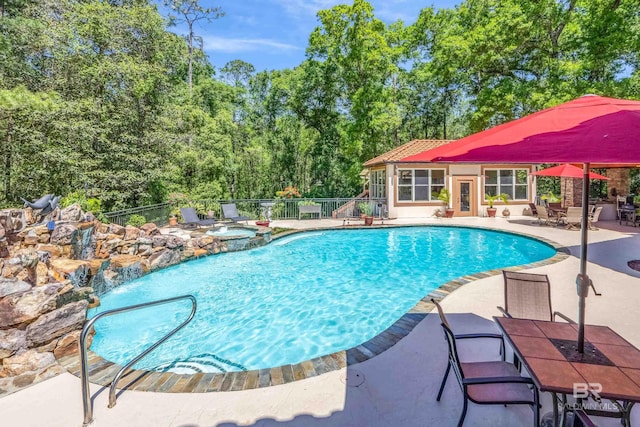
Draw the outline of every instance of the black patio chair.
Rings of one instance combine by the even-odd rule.
[[[441,325],[443,329],[448,346],[448,366],[437,398],[439,402],[449,373],[452,367],[464,396],[464,402],[461,416],[458,423],[458,427],[463,425],[467,410],[469,400],[476,404],[507,405],[525,404],[532,407],[534,414],[534,426],[539,426],[539,393],[531,378],[522,377],[517,369],[513,364],[504,361],[504,351],[502,351],[502,360],[485,362],[460,362],[455,341],[460,338],[453,334],[443,313],[437,302],[432,300],[438,309],[442,321]]]
[[[214,225],[218,223],[218,221],[214,219],[200,219],[197,214],[194,208],[191,207],[187,208],[180,208],[181,213],[183,220],[183,225],[206,226],[210,226]]]
[[[238,214],[237,208],[235,202],[230,204],[222,204],[221,206],[224,218],[232,220],[234,222],[243,221],[247,222],[250,218],[246,216],[242,216]]]
[[[574,415],[573,427],[598,427],[591,419],[583,409],[577,409],[573,411]]]

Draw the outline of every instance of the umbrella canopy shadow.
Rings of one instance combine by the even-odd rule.
[[[305,395],[291,394],[287,396],[293,408],[297,399],[308,401],[315,414],[302,411],[287,419],[277,419],[270,416],[260,418],[251,423],[245,422],[249,415],[239,416],[240,420],[230,420],[213,424],[205,422],[176,424],[181,427],[206,427],[275,426],[282,427],[347,426],[365,426],[369,427],[399,425],[407,427],[428,425],[455,426],[460,415],[462,402],[462,394],[454,375],[450,375],[441,401],[437,402],[436,397],[447,363],[448,353],[438,315],[432,313],[425,316],[409,335],[381,354],[364,362],[348,366],[344,375],[361,375],[364,381],[356,386],[341,384],[339,392],[344,394],[344,402],[339,408],[324,416],[316,415],[323,402],[319,399],[314,400]],[[521,426],[530,425],[532,414],[529,408],[518,405],[505,407],[500,405],[477,405],[471,404],[467,419],[469,425]],[[488,332],[498,332],[497,326],[490,320],[471,313],[447,313],[448,320],[457,333]],[[492,340],[469,340],[459,344],[462,359],[466,361],[496,360],[500,358],[498,345]],[[273,409],[279,405],[274,401]],[[256,393],[255,389],[246,393]],[[309,391],[313,387],[310,382]]]
[[[588,243],[588,262],[634,277],[640,277],[640,272],[629,267],[628,262],[640,259],[640,233],[629,234],[624,238],[608,241]],[[572,255],[579,258],[580,254],[580,244],[567,247]]]

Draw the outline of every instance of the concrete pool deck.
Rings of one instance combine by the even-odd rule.
[[[115,408],[107,409],[107,393],[98,386],[93,387],[95,426],[391,426],[456,425],[461,410],[462,394],[454,379],[449,379],[441,402],[436,402],[435,398],[447,361],[446,348],[437,316],[428,315],[411,333],[385,352],[367,361],[315,377],[282,385],[246,391],[211,393],[175,393],[171,394],[129,391],[122,393]],[[589,232],[589,274],[602,297],[588,296],[586,314],[587,323],[608,325],[633,344],[640,347],[640,330],[637,326],[640,316],[637,312],[640,301],[640,273],[627,267],[627,261],[640,258],[640,229],[611,222],[600,222],[600,230]],[[0,399],[0,413],[3,424],[23,426],[80,426],[83,418],[79,378],[66,373]],[[531,224],[531,217],[514,217],[509,220],[501,218],[475,218],[392,220],[389,225],[418,224],[449,224],[491,227],[544,237],[569,248],[572,256],[560,262],[529,270],[548,274],[551,280],[553,309],[577,319],[577,296],[575,290],[575,276],[578,270],[580,232]],[[491,318],[500,314],[495,307],[503,304],[502,277],[493,276],[465,284],[441,302],[455,329],[462,332],[495,329]],[[482,406],[470,404],[465,426],[508,426],[531,425],[531,410],[525,407]],[[271,226],[299,228],[342,226],[342,220],[323,220],[274,221]],[[481,360],[498,354],[491,344],[476,344],[460,349],[465,360]],[[617,420],[596,419],[599,425],[620,425]],[[635,407],[632,417],[635,425],[640,425],[640,411]],[[550,410],[550,398],[545,396],[542,414]]]

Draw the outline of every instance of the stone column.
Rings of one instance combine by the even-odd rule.
[[[618,195],[625,196],[630,195],[630,172],[629,168],[611,168],[606,170],[606,176],[610,178],[607,182],[608,194],[609,198],[615,200],[615,196],[612,196],[611,192],[614,187]]]
[[[582,179],[566,178],[561,178],[561,201],[563,202],[563,206],[566,207],[581,206],[582,202]]]

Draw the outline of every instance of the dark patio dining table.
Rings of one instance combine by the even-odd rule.
[[[519,359],[526,368],[540,391],[552,393],[554,405],[553,412],[554,426],[560,425],[558,413],[558,396],[563,404],[567,405],[566,396],[573,396],[586,412],[593,415],[620,418],[624,426],[631,426],[630,416],[633,404],[640,401],[640,351],[607,326],[585,325],[585,347],[583,355],[576,351],[577,325],[568,323],[494,317],[496,322]],[[613,411],[589,407],[583,399],[589,397],[605,402]]]
[[[559,225],[561,217],[565,216],[567,211],[567,208],[563,207],[548,207],[548,210],[550,214],[556,217],[556,225]]]

